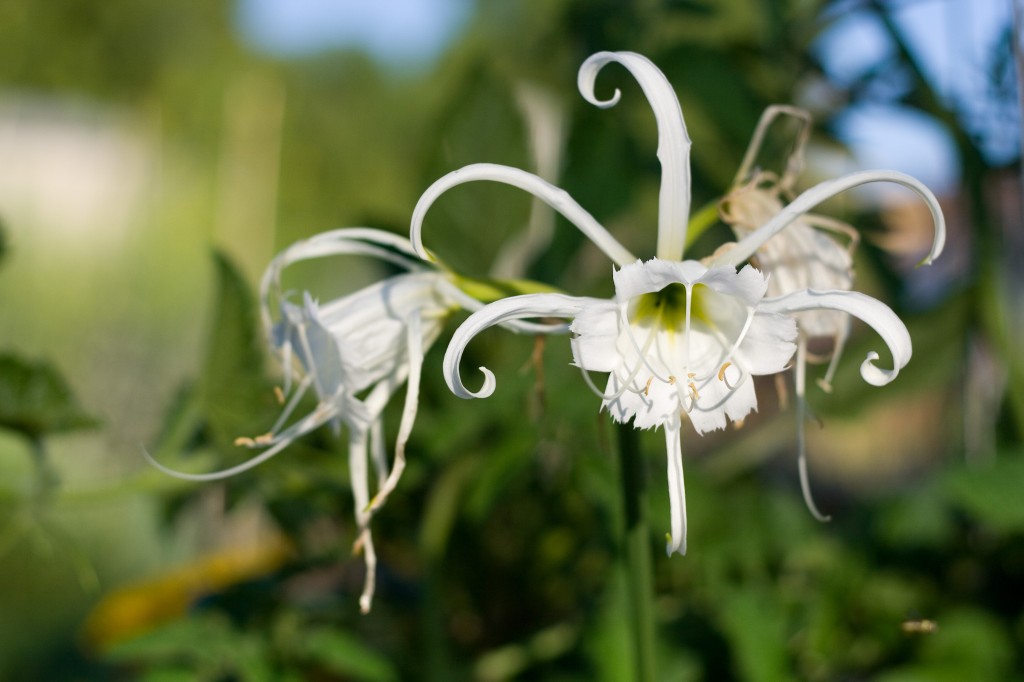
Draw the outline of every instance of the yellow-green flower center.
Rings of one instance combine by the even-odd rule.
[[[635,302],[630,322],[645,327],[658,327],[669,330],[683,329],[685,325],[687,306],[687,294],[686,285],[679,283],[671,283],[659,291],[640,295]],[[710,321],[707,314],[706,303],[702,294],[705,285],[695,284],[690,295],[690,313],[691,321],[696,320],[706,323]]]

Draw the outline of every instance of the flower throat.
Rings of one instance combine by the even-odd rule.
[[[659,327],[667,329],[680,329],[685,325],[687,297],[686,285],[679,283],[672,283],[656,292],[642,294],[636,300],[631,322],[643,327]],[[691,295],[691,320],[695,319],[709,324],[704,297],[700,294],[705,285],[698,284],[693,287]]]

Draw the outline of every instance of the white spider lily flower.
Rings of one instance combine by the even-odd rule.
[[[761,117],[735,177],[733,188],[719,203],[721,219],[730,226],[738,240],[746,238],[784,211],[784,202],[793,199],[795,182],[803,167],[805,147],[810,133],[811,117],[807,111],[792,106],[776,105],[767,108]],[[780,296],[804,290],[851,290],[853,285],[852,255],[859,242],[859,233],[851,226],[826,216],[804,212],[791,221],[788,226],[759,245],[751,258],[768,277],[768,296]],[[817,383],[828,392],[850,329],[850,319],[846,313],[833,309],[815,309],[796,314],[798,329],[795,377],[798,465],[802,492],[808,509],[817,520],[826,521],[830,518],[819,511],[810,492],[804,430],[807,417],[805,390],[807,361],[830,362],[825,374]],[[770,127],[783,117],[789,117],[799,126],[781,174],[755,165]],[[941,251],[944,238],[941,217],[934,199],[926,189],[911,185],[928,203],[935,218],[936,240],[928,262]],[[862,182],[893,181],[907,184],[909,179],[882,170],[860,175]],[[817,357],[809,353],[809,343],[815,339],[830,339],[832,348],[825,354]]]
[[[202,481],[218,480],[244,472],[275,456],[297,439],[326,423],[347,428],[349,444],[348,456],[356,519],[361,529],[354,548],[364,554],[367,579],[359,602],[364,613],[370,610],[374,589],[376,558],[369,526],[371,517],[395,487],[405,465],[405,448],[416,416],[423,355],[440,333],[446,319],[467,297],[452,284],[448,275],[419,260],[406,239],[371,228],[349,228],[326,232],[292,245],[272,260],[261,281],[261,316],[265,332],[285,371],[285,391],[292,394],[271,431],[255,438],[239,438],[235,444],[266,450],[238,466],[207,474],[189,474],[169,469],[150,459],[156,467],[178,478]],[[291,301],[280,289],[280,272],[290,264],[309,259],[352,254],[369,255],[407,270],[320,306],[307,291],[299,304]],[[383,438],[382,412],[404,382],[408,385],[397,438],[393,466],[388,465]],[[319,401],[312,413],[284,427],[301,398],[312,387]],[[369,491],[369,461],[372,457],[379,489],[371,501]],[[275,324],[271,311],[273,298],[279,302],[281,317]],[[294,364],[302,376],[293,386]]]
[[[864,379],[877,386],[892,380],[911,357],[910,337],[901,321],[882,302],[847,291],[796,291],[784,296],[765,298],[768,282],[753,266],[736,270],[763,244],[823,200],[854,185],[884,178],[864,175],[813,188],[728,250],[722,250],[706,263],[683,259],[690,202],[689,140],[677,97],[664,75],[653,63],[638,54],[599,52],[581,66],[577,85],[585,98],[596,106],[611,107],[620,99],[618,90],[608,101],[594,96],[594,81],[601,68],[612,61],[624,65],[639,82],[654,111],[659,131],[658,155],[662,168],[656,259],[640,262],[564,191],[525,171],[492,164],[473,164],[440,178],[423,194],[414,211],[410,236],[415,251],[426,259],[432,258],[422,242],[422,221],[434,200],[453,186],[483,179],[516,186],[549,203],[587,236],[620,268],[613,272],[616,296],[609,300],[554,294],[529,294],[496,301],[473,313],[455,332],[444,359],[444,373],[450,389],[462,398],[483,398],[495,391],[495,375],[483,367],[484,385],[475,392],[464,387],[458,367],[466,345],[484,329],[516,321],[551,317],[570,320],[574,361],[583,370],[610,373],[605,392],[595,390],[615,419],[641,428],[665,427],[671,519],[667,553],[686,553],[686,518],[680,433],[682,421],[687,418],[699,433],[724,427],[728,420],[739,421],[757,407],[751,375],[780,372],[794,353],[796,330],[791,315],[816,310],[840,310],[859,317],[879,331],[895,362],[891,371],[874,366],[879,354],[871,352],[861,368]],[[926,198],[936,217],[937,240],[941,234],[941,216],[930,192],[913,178],[889,173],[884,179],[907,185]]]

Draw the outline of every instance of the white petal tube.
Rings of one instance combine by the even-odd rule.
[[[759,247],[776,234],[823,201],[854,187],[875,182],[891,182],[902,185],[914,191],[924,200],[930,211],[933,219],[934,234],[932,248],[921,264],[928,264],[942,252],[945,241],[945,222],[937,198],[924,184],[911,176],[894,171],[873,170],[854,173],[832,180],[823,182],[803,192],[765,224],[714,259],[713,265],[729,265],[736,266],[750,258]]]
[[[887,370],[876,367],[872,362],[879,358],[878,352],[870,351],[861,366],[861,374],[865,381],[876,386],[883,386],[895,379],[899,372],[910,360],[912,353],[912,345],[909,333],[900,318],[884,303],[858,292],[833,290],[827,291],[803,290],[786,295],[763,300],[759,307],[760,311],[788,314],[809,310],[824,309],[840,310],[859,318],[873,328],[882,338],[888,347],[894,359],[894,369]]]
[[[594,85],[598,72],[611,61],[624,65],[639,83],[655,114],[659,136],[657,155],[662,167],[662,177],[659,198],[659,216],[657,257],[666,260],[683,260],[691,196],[689,154],[691,146],[680,105],[674,90],[660,69],[644,56],[630,52],[600,52],[588,58],[581,67],[578,76],[578,88],[588,102],[602,108],[610,108],[619,102],[621,94],[618,88],[609,100],[600,100],[595,96]]]
[[[476,392],[468,390],[462,382],[459,367],[464,350],[476,335],[490,327],[525,318],[546,317],[573,318],[584,306],[604,300],[570,296],[562,294],[528,294],[502,299],[487,305],[467,318],[455,332],[446,350],[443,365],[443,371],[450,390],[459,397],[467,399],[488,397],[493,393],[496,383],[493,373],[485,367],[479,368],[484,375],[484,385]]]
[[[507,184],[525,190],[550,205],[579,229],[619,266],[632,262],[637,259],[624,247],[588,212],[583,208],[566,192],[535,175],[516,168],[495,164],[481,163],[470,165],[449,173],[436,181],[423,193],[416,205],[411,222],[410,239],[417,254],[422,258],[432,262],[437,260],[423,247],[422,234],[422,224],[427,211],[441,194],[458,185],[474,181],[491,181]]]

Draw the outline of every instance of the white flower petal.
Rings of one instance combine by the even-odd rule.
[[[361,529],[357,542],[357,548],[363,552],[366,571],[364,582],[364,588],[359,600],[361,611],[366,614],[370,611],[375,590],[376,556],[371,533],[368,524],[370,516],[367,510],[369,506],[367,452],[367,431],[360,429],[350,429],[348,455],[350,479],[355,507],[355,515]]]
[[[687,549],[687,521],[685,492],[682,457],[680,420],[677,414],[674,419],[665,425],[668,485],[670,505],[671,532],[666,549],[669,557],[675,552],[685,556]]]
[[[407,332],[409,367],[406,396],[396,441],[394,463],[390,473],[371,502],[367,511],[370,515],[381,507],[395,488],[404,470],[406,463],[405,450],[417,415],[422,365],[424,353],[423,336],[419,311],[414,311],[408,319]]]
[[[740,364],[752,375],[767,375],[784,371],[796,349],[795,342],[798,333],[796,321],[786,315],[768,312],[762,304],[755,314],[741,344],[735,354]]]
[[[717,293],[729,296],[741,302],[749,307],[755,306],[764,296],[768,286],[765,276],[758,270],[748,264],[738,272],[731,266],[709,268],[697,281],[707,286]]]
[[[352,406],[340,407],[333,404],[329,405],[321,404],[314,412],[297,422],[277,436],[275,443],[265,451],[241,464],[218,471],[202,474],[187,473],[172,469],[156,461],[150,453],[143,448],[143,454],[150,464],[164,473],[179,479],[205,482],[225,479],[252,469],[275,456],[285,449],[295,440],[337,417],[342,410],[348,410]]]
[[[691,146],[680,105],[674,90],[660,69],[644,56],[630,52],[600,52],[589,57],[581,67],[578,76],[578,88],[588,102],[603,108],[614,106],[619,101],[620,93],[617,89],[610,100],[600,100],[593,94],[597,73],[610,62],[620,63],[628,69],[641,86],[654,112],[658,127],[659,139],[657,154],[662,166],[662,177],[659,198],[659,217],[657,257],[668,260],[681,260],[683,256],[690,205],[690,175],[689,154]]]
[[[906,327],[896,314],[884,303],[858,292],[842,291],[818,291],[806,290],[762,301],[762,308],[769,312],[790,314],[807,310],[828,309],[843,311],[861,319],[870,326],[882,337],[894,359],[894,367],[890,370],[880,369],[872,363],[879,358],[878,353],[871,351],[861,366],[861,374],[865,381],[876,386],[882,386],[892,381],[909,361],[912,354],[912,343]]]
[[[545,317],[574,318],[585,305],[605,302],[598,299],[575,297],[559,294],[529,294],[502,299],[487,305],[467,318],[455,332],[447,348],[443,363],[443,371],[450,390],[461,398],[483,398],[491,395],[496,387],[493,373],[485,367],[479,368],[484,375],[484,384],[478,392],[469,391],[462,382],[459,366],[465,348],[474,337],[485,329],[502,324],[510,320]]]
[[[568,329],[574,334],[571,344],[575,365],[586,371],[603,372],[612,372],[621,364],[621,357],[617,350],[619,334],[619,306],[610,300],[604,305],[585,306],[576,316]]]
[[[425,260],[433,262],[435,258],[422,244],[422,224],[428,210],[440,195],[459,184],[475,181],[491,181],[507,184],[525,190],[553,207],[586,235],[600,249],[619,265],[635,261],[635,257],[566,192],[535,175],[516,168],[495,164],[482,163],[470,165],[449,173],[436,181],[422,194],[414,210],[411,224],[410,239],[417,254]]]
[[[830,521],[831,517],[820,512],[811,493],[806,452],[806,444],[805,431],[807,416],[807,404],[805,395],[806,373],[806,339],[800,339],[797,353],[795,377],[797,432],[798,470],[802,493],[806,506],[814,518],[822,523]]]
[[[408,239],[388,232],[371,228],[342,228],[319,234],[293,244],[277,255],[265,269],[260,285],[261,317],[265,331],[269,338],[272,329],[270,292],[273,286],[280,297],[280,278],[282,270],[290,265],[303,260],[343,255],[367,255],[395,264],[407,270],[417,270],[426,265],[419,261]]]
[[[942,252],[945,241],[945,223],[937,198],[925,185],[911,176],[894,171],[864,171],[847,175],[840,178],[823,182],[802,193],[765,224],[713,260],[713,265],[730,265],[737,266],[749,258],[770,238],[825,200],[856,186],[876,182],[891,182],[902,185],[914,191],[925,201],[933,217],[934,235],[932,249],[922,264],[929,263]]]

